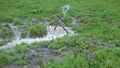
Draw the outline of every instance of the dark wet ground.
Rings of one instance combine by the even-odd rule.
[[[28,61],[27,60],[27,65],[13,64],[9,65],[3,68],[44,68],[44,65],[47,64],[50,59],[58,62],[62,61],[65,55],[67,55],[71,56],[73,53],[73,51],[69,49],[65,49],[62,55],[58,49],[52,49],[47,46],[44,46],[40,47],[34,48],[28,51],[27,52],[25,56],[26,56]]]
[[[44,47],[40,47],[32,49],[28,52],[26,56],[27,56],[29,61],[28,62],[28,68],[40,68],[40,66],[43,67],[44,67],[44,65],[51,59],[55,59],[53,60],[59,61],[63,59],[63,57],[59,54],[56,53],[58,52],[53,52],[52,49],[49,49],[48,46],[42,46]]]

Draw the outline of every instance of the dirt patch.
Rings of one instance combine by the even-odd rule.
[[[50,59],[51,59],[58,62],[62,61],[64,58],[64,56],[69,55],[69,56],[73,54],[73,51],[71,50],[66,49],[64,52],[64,55],[60,53],[60,51],[56,49],[52,49],[50,48],[46,45],[47,46],[37,47],[39,48],[34,48],[28,51],[26,55],[28,59],[28,68],[41,68],[39,67],[43,68],[45,64],[47,64]]]
[[[47,46],[41,46],[43,47],[34,48],[28,51],[26,55],[28,59],[28,68],[38,68],[42,67],[51,59],[58,61],[61,61],[63,58],[64,57],[56,52],[52,52],[54,51]]]
[[[49,60],[53,60],[59,62],[63,60],[65,58],[63,57],[67,55],[68,56],[72,56],[74,54],[72,50],[68,48],[66,49],[67,48],[63,49],[62,53],[61,55],[61,51],[58,49],[53,49],[49,48],[46,44],[45,46],[34,48],[31,49],[27,51],[26,55],[25,55],[27,58],[27,65],[13,64],[9,65],[3,68],[44,68],[45,64],[47,64]]]

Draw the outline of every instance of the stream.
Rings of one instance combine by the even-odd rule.
[[[15,40],[11,40],[13,41],[6,44],[5,45],[0,47],[0,49],[6,49],[14,47],[17,45],[24,43],[30,44],[36,42],[49,41],[53,40],[57,38],[60,38],[66,35],[73,36],[74,35],[74,31],[69,27],[65,27],[66,29],[69,33],[67,34],[66,32],[62,27],[58,26],[55,31],[54,27],[55,29],[55,26],[47,26],[47,35],[45,37],[39,38],[40,37],[36,38],[27,38],[23,39],[19,36],[21,36],[21,32],[17,29],[18,28],[12,25],[10,25],[13,30],[14,34],[15,34],[14,39]]]

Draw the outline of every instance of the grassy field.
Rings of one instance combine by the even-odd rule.
[[[68,4],[71,6],[69,11],[68,11],[66,19],[70,22],[72,21],[72,17],[80,17],[78,18],[85,20],[75,26],[72,26],[74,31],[78,34],[77,35],[72,37],[64,36],[66,37],[61,38],[48,42],[39,42],[31,44],[31,46],[25,46],[29,44],[19,44],[22,46],[17,46],[7,52],[5,50],[1,50],[0,53],[0,67],[11,64],[17,61],[18,64],[27,65],[27,60],[25,56],[26,53],[29,49],[44,45],[49,45],[50,48],[61,50],[60,53],[62,53],[64,52],[64,48],[72,48],[74,51],[75,55],[73,56],[65,56],[64,60],[60,62],[53,61],[49,61],[44,67],[45,68],[119,68],[120,66],[120,0],[28,0],[30,1],[24,0],[0,0],[0,22],[5,22],[3,21],[9,22],[14,21],[14,23],[16,23],[23,19],[29,19],[36,18],[42,20],[47,17],[51,19],[52,19],[51,16],[55,14],[62,14],[61,11],[61,6]],[[0,46],[2,43],[0,42],[1,43]]]
[[[35,18],[42,19],[46,17],[49,17],[54,14],[60,14],[61,12],[61,6],[68,4],[72,7],[71,8],[68,13],[68,18],[70,18],[76,16],[84,17],[85,16],[89,16],[89,18],[100,20],[104,18],[106,18],[114,20],[119,20],[120,16],[120,0],[102,0],[98,1],[94,0],[44,0],[46,1],[40,0],[28,0],[30,1],[22,0],[1,0],[0,3],[0,20],[6,20],[10,21],[23,19],[30,18]]]

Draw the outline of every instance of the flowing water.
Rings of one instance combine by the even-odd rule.
[[[47,29],[47,35],[45,37],[39,38],[40,37],[36,38],[29,38],[23,39],[20,37],[21,35],[20,31],[17,29],[18,28],[12,25],[11,26],[15,34],[15,39],[11,42],[10,42],[5,45],[0,47],[0,49],[5,49],[14,47],[18,44],[26,43],[29,44],[36,42],[46,41],[50,41],[55,39],[58,38],[65,36],[65,35],[70,35],[70,36],[74,35],[74,31],[72,31],[70,27],[65,27],[66,29],[69,33],[67,34],[66,31],[61,27],[59,26],[55,29],[57,30],[54,30],[55,26],[48,26]],[[20,38],[21,38],[21,39],[20,40]]]
[[[21,37],[21,33],[19,29],[17,27],[12,24],[10,24],[10,26],[14,33],[14,40],[19,40]]]

